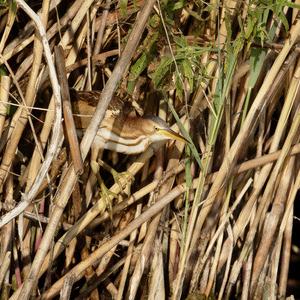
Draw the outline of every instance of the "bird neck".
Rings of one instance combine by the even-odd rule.
[[[109,131],[114,133],[114,134],[120,138],[123,138],[127,140],[136,140],[147,135],[146,125],[145,122],[146,122],[142,117],[136,116],[126,116],[120,117],[116,116],[118,117],[109,118],[105,118],[102,123],[100,127],[100,129],[105,128]]]

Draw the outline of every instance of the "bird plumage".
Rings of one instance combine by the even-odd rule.
[[[134,154],[143,152],[152,143],[172,139],[176,139],[184,141],[182,137],[170,129],[167,123],[157,116],[138,116],[131,114],[134,110],[129,101],[125,101],[115,96],[111,102],[94,140],[97,148],[111,150],[127,154]],[[78,130],[84,131],[89,124],[98,102],[100,98],[101,92],[97,91],[79,91],[71,90],[71,95],[74,117],[75,125]]]

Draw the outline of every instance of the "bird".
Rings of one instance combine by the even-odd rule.
[[[152,143],[164,142],[168,140],[175,140],[187,143],[186,139],[181,135],[172,130],[166,122],[158,116],[152,115],[139,116],[132,113],[133,109],[130,102],[115,96],[112,100],[99,127],[92,146],[97,149],[105,149],[131,155],[144,152]],[[76,129],[83,132],[88,126],[101,95],[101,91],[77,91],[72,88],[70,92]]]
[[[107,199],[108,190],[104,184],[99,172],[100,165],[110,172],[114,178],[115,182],[119,182],[119,173],[106,163],[98,158],[100,152],[106,149],[120,153],[131,155],[144,152],[147,148],[153,144],[161,143],[170,140],[176,140],[184,143],[188,142],[182,135],[175,132],[170,127],[164,120],[157,116],[153,115],[149,115],[141,116],[134,113],[133,107],[129,101],[116,96],[114,96],[98,129],[91,148],[91,160],[90,164],[93,172],[96,176],[101,187],[101,190],[104,191],[103,196]],[[77,91],[74,89],[70,89],[70,95],[73,112],[75,126],[77,131],[82,135],[88,126],[95,110],[101,95],[101,91]],[[112,206],[108,199],[109,205]]]

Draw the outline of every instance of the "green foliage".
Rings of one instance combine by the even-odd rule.
[[[173,8],[174,11],[180,9],[184,7],[186,1],[185,0],[182,0],[175,2]]]
[[[213,101],[213,107],[214,111],[210,115],[209,129],[208,132],[209,143],[212,147],[215,144],[220,126],[223,114],[225,104],[229,101],[229,96],[233,77],[237,63],[238,57],[240,53],[244,46],[245,41],[243,35],[239,34],[233,41],[230,40],[231,36],[231,32],[229,32],[228,39],[226,43],[226,52],[227,54],[223,63],[221,60],[221,56],[219,52],[219,76],[217,84],[216,91]]]
[[[127,92],[131,95],[133,91],[135,86],[136,81],[138,78],[148,65],[151,59],[149,53],[142,53],[142,54],[135,63],[131,66],[129,75],[128,80]]]
[[[126,16],[127,14],[127,10],[128,0],[119,0],[119,4],[120,10],[122,16]]]
[[[252,48],[251,51],[250,58],[249,63],[250,61],[250,75],[249,82],[248,84],[249,88],[253,88],[255,84],[260,73],[261,69],[263,65],[264,60],[266,56],[266,50],[257,48]]]
[[[165,79],[167,74],[171,72],[172,70],[173,61],[171,57],[167,56],[164,57],[163,56],[159,64],[153,74],[150,74],[151,79],[152,78],[155,88],[160,89],[158,88],[163,87],[164,79]]]
[[[202,81],[207,80],[206,66],[201,64],[201,57],[204,53],[213,52],[217,52],[215,45],[209,46],[200,46],[187,40],[187,38],[176,30],[176,16],[178,17],[182,8],[188,9],[187,2],[183,0],[175,1],[161,0],[160,2],[172,49],[169,49],[168,41],[165,37],[165,33],[160,22],[156,19],[152,19],[149,23],[158,34],[151,41],[145,52],[140,55],[138,60],[131,67],[128,86],[129,92],[133,89],[136,80],[144,70],[148,68],[148,75],[152,79],[155,89],[165,92],[169,90],[175,89],[178,97],[183,100],[185,93],[185,89],[188,85],[189,92],[193,93]],[[239,29],[238,35],[232,24],[233,20],[231,14],[225,14],[225,23],[227,31],[226,47],[222,50],[218,50],[219,72],[219,78],[217,84],[216,92],[213,99],[212,108],[209,125],[209,140],[212,146],[216,139],[223,113],[225,103],[229,100],[231,83],[238,59],[242,50],[245,56],[250,57],[251,73],[249,85],[250,90],[255,84],[262,64],[265,57],[264,51],[250,51],[252,44],[258,42],[263,45],[266,41],[272,41],[278,22],[282,22],[285,30],[289,30],[289,24],[283,11],[286,6],[296,6],[285,0],[249,0],[247,12],[244,18],[238,14],[237,18]],[[201,4],[201,7],[209,12],[210,6]],[[271,16],[276,22],[270,22]],[[197,20],[202,18],[201,13]],[[250,100],[251,90],[248,96]]]
[[[157,61],[157,66],[153,72],[149,74],[152,79],[156,89],[161,90],[176,88],[176,92],[179,98],[183,98],[184,91],[183,82],[187,81],[190,91],[193,92],[195,87],[205,76],[205,67],[199,63],[200,57],[204,52],[210,51],[213,49],[206,47],[195,46],[189,44],[184,36],[175,36],[174,38],[175,46],[174,57],[170,54],[164,55],[158,63]],[[176,65],[178,69],[179,73],[177,72]]]
[[[184,137],[188,142],[188,147],[191,151],[200,168],[202,169],[202,166],[201,159],[196,147],[193,142],[189,134],[182,124],[178,115],[172,103],[168,101],[167,101],[169,109],[174,117],[179,128]]]
[[[0,65],[0,79],[2,75],[3,76],[6,76],[8,73],[6,67],[4,65]]]
[[[15,15],[17,11],[17,5],[15,0],[0,0],[0,18],[9,11],[10,14],[14,14]]]
[[[173,23],[174,18],[174,14],[176,14],[176,10],[177,11],[181,9],[186,5],[187,1],[185,0],[170,1],[166,0],[162,0],[161,3],[162,10],[163,10],[165,14],[166,22],[170,24]]]
[[[242,117],[242,121],[243,123],[245,119],[247,114],[252,90],[255,85],[261,71],[266,55],[267,51],[264,49],[255,48],[251,48],[250,57],[249,64],[250,62],[250,75],[248,85],[248,89],[246,97],[244,104]]]
[[[239,22],[241,30],[249,44],[259,41],[262,45],[266,41],[272,41],[273,37],[273,30],[277,27],[278,23],[274,23],[272,29],[267,26],[269,18],[272,13],[274,19],[278,22],[281,21],[286,31],[290,30],[289,29],[289,25],[286,16],[282,10],[286,7],[295,7],[299,8],[299,5],[294,4],[287,0],[250,0],[249,2],[247,14],[246,18],[243,22],[239,16]],[[246,46],[249,50],[250,45]]]
[[[0,9],[7,8],[11,9],[14,12],[16,12],[17,9],[17,5],[15,0],[0,0]]]
[[[149,34],[148,35],[144,41],[143,44],[142,49],[145,50],[141,52],[141,54],[131,67],[130,70],[128,78],[127,93],[132,94],[136,82],[138,78],[147,68],[152,61],[155,54],[156,49],[156,45],[159,35],[159,33],[155,30],[151,30],[152,28],[156,28],[158,24],[157,20],[154,16],[149,22],[150,28]]]

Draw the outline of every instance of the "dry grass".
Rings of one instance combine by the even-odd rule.
[[[294,203],[300,183],[298,156],[300,145],[299,79],[300,75],[299,46],[300,23],[297,7],[300,1],[282,3],[278,1],[142,1],[84,1],[44,0],[40,3],[17,0],[0,2],[0,188],[1,192],[0,281],[1,299],[52,298],[60,294],[61,299],[165,299],[207,299],[291,299],[299,280],[292,285],[288,284],[292,253]],[[101,198],[100,188],[91,172],[89,152],[98,127],[114,93],[130,99],[137,112],[157,114],[182,132],[189,144],[169,143],[163,148],[151,147],[139,156],[132,157],[106,152],[103,157],[107,163],[124,172],[119,182],[114,184],[110,175],[101,170],[105,182],[110,188],[111,212],[105,199]],[[103,90],[94,115],[79,145],[71,129],[73,122],[68,99],[68,85],[80,89]]]

